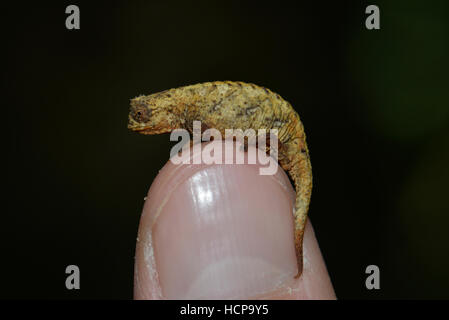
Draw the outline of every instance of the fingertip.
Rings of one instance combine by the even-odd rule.
[[[297,270],[293,236],[293,210],[295,193],[284,171],[278,170],[274,176],[260,176],[257,165],[175,165],[169,162],[160,172],[151,187],[142,213],[136,250],[134,295],[136,299],[244,299],[255,298],[278,299],[327,299],[336,298],[310,222],[306,227],[304,243],[304,270],[300,279],[294,279]]]

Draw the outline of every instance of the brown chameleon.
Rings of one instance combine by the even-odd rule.
[[[282,168],[288,172],[295,185],[296,193],[296,202],[294,215],[295,223],[294,238],[298,268],[298,272],[295,278],[300,277],[303,267],[303,236],[311,196],[312,182],[312,172],[304,128],[299,116],[288,102],[268,89],[249,83],[225,81],[215,81],[176,88],[145,96],[140,96],[131,100],[128,128],[143,134],[157,134],[170,132],[175,129],[183,128],[192,132],[193,121],[199,121],[207,128],[216,128],[224,137],[226,129],[240,129],[245,130],[278,129],[278,159]]]

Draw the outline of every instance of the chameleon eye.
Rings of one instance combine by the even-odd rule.
[[[140,106],[136,106],[134,111],[133,114],[133,118],[138,122],[145,122],[149,120],[151,116],[151,112],[152,110],[148,108],[143,105],[138,105]]]

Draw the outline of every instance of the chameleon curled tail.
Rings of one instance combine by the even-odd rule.
[[[156,134],[170,132],[175,129],[183,128],[192,131],[194,121],[200,121],[204,128],[213,128],[218,130],[224,137],[226,129],[256,130],[263,129],[278,129],[278,160],[282,168],[288,172],[295,185],[296,193],[296,199],[294,215],[294,238],[298,269],[297,278],[301,275],[303,266],[303,242],[304,230],[311,196],[312,182],[312,171],[304,128],[298,115],[289,103],[271,90],[249,83],[225,81],[215,81],[176,88],[145,96],[140,96],[131,100],[128,128],[143,134]]]

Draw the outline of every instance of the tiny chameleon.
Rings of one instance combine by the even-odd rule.
[[[304,230],[311,196],[312,184],[312,169],[303,125],[299,116],[289,103],[277,94],[266,88],[249,83],[228,81],[215,81],[180,87],[167,90],[149,95],[141,95],[131,100],[128,126],[130,130],[145,134],[158,134],[170,132],[175,129],[188,129],[192,134],[193,126],[193,121],[202,121],[202,131],[208,128],[216,128],[224,137],[225,129],[252,129],[256,131],[260,129],[278,129],[278,160],[281,167],[288,172],[295,186],[296,196],[294,215],[294,239],[298,270],[294,278],[300,278],[303,268],[303,242]]]

